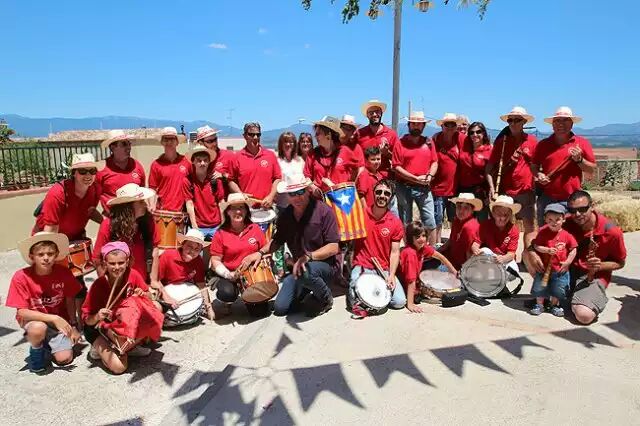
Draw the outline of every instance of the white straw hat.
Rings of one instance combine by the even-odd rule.
[[[367,116],[367,111],[373,107],[377,107],[381,108],[383,115],[386,110],[387,106],[386,103],[380,101],[376,99],[375,99],[365,102],[361,107],[361,111],[363,115]]]
[[[177,233],[177,244],[182,245],[184,241],[191,241],[206,247],[210,245],[210,242],[205,241],[205,237],[201,230],[190,228],[186,234]]]
[[[109,206],[128,203],[144,200],[154,197],[156,193],[153,189],[142,187],[134,183],[129,183],[122,186],[116,190],[116,197],[111,199],[107,201],[107,205]]]
[[[436,121],[437,125],[440,126],[447,122],[453,122],[457,124],[458,122],[458,118],[456,114],[454,113],[445,113],[442,119]]]
[[[553,116],[545,118],[544,121],[552,125],[553,119],[558,118],[571,118],[574,123],[578,123],[582,121],[582,118],[574,115],[571,109],[567,106],[562,106],[558,108]]]
[[[474,206],[474,211],[480,211],[483,206],[483,202],[479,199],[474,196],[474,194],[468,193],[461,193],[456,197],[452,197],[449,201],[455,204],[460,203],[465,203],[470,204]]]
[[[412,111],[409,116],[407,120],[408,122],[423,123],[428,123],[432,120],[427,120],[424,115],[424,111]]]
[[[66,235],[61,233],[45,232],[37,232],[32,236],[18,243],[18,249],[25,262],[30,265],[33,263],[29,257],[30,248],[37,243],[44,241],[51,241],[57,246],[59,253],[55,260],[59,261],[67,257],[69,250],[69,241]]]
[[[499,206],[507,208],[511,210],[514,215],[518,213],[521,209],[521,204],[515,203],[512,197],[505,195],[499,195],[496,200],[490,203],[490,209],[492,210],[494,206]]]
[[[530,114],[528,114],[525,108],[521,106],[514,106],[511,111],[505,114],[500,116],[500,118],[503,122],[507,122],[510,116],[519,116],[525,119],[526,123],[530,123],[534,121],[534,117]]]
[[[171,127],[169,126],[163,128],[160,134],[160,140],[161,142],[163,138],[167,137],[171,138],[173,137],[177,139],[178,143],[182,143],[186,140],[186,136],[178,133],[175,127]]]
[[[353,115],[345,114],[340,121],[340,124],[343,124],[355,127],[356,129],[360,126],[356,123],[355,118]]]
[[[69,167],[70,170],[82,168],[89,169],[93,168],[97,169],[99,168],[98,164],[95,160],[95,157],[90,153],[74,153],[71,160],[71,164]]]
[[[101,144],[101,148],[106,148],[113,143],[125,140],[134,141],[134,136],[130,134],[125,133],[122,129],[115,129],[108,132],[108,137]]]
[[[192,156],[199,153],[206,153],[208,154],[211,161],[212,161],[212,154],[205,146],[201,145],[194,145],[192,149],[188,151],[185,155],[189,162],[190,161],[192,160]]]
[[[303,174],[298,173],[291,175],[286,175],[284,180],[278,183],[277,188],[277,193],[288,193],[297,191],[306,188],[311,185],[312,181],[307,177],[306,178]]]
[[[200,127],[197,130],[196,142],[207,137],[215,135],[221,131],[217,130],[207,125]]]

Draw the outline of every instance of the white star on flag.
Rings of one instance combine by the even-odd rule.
[[[350,201],[350,196],[345,193],[344,193],[337,197],[337,199],[340,203],[342,205],[348,204]]]

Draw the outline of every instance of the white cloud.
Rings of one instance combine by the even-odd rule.
[[[207,46],[214,49],[221,49],[225,50],[228,48],[226,44],[220,43],[212,43]]]
[[[304,48],[307,49],[311,48],[311,44],[307,43],[305,45],[304,43]]]
[[[268,31],[268,29],[263,27],[261,27],[258,29],[258,33],[262,35],[262,34],[266,34]]]

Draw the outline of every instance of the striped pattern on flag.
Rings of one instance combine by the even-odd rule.
[[[363,206],[359,198],[354,183],[343,183],[335,187],[332,191],[328,191],[325,195],[325,201],[328,206],[332,208],[336,216],[341,241],[348,241],[361,238],[365,238],[367,235],[365,221],[365,214]]]

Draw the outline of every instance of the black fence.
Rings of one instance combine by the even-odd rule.
[[[12,143],[0,145],[0,190],[7,190],[26,189],[30,187],[38,187],[47,186],[59,180],[69,176],[68,166],[74,153],[92,153],[98,161],[107,158],[107,150],[100,148],[100,141],[79,143],[67,142],[56,142]]]

